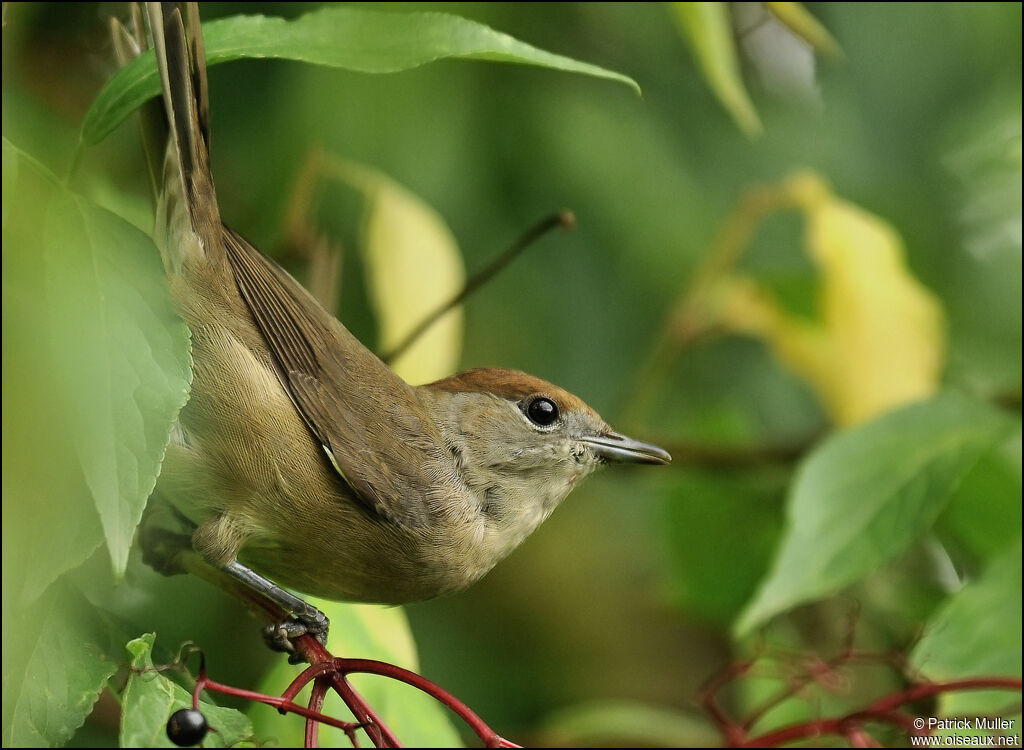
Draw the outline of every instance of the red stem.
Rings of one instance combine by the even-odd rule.
[[[1020,678],[974,678],[947,682],[919,684],[880,699],[863,709],[838,718],[820,719],[787,726],[738,743],[730,743],[735,747],[759,747],[776,746],[795,740],[829,734],[846,735],[850,726],[866,721],[893,723],[907,730],[912,727],[910,718],[895,711],[899,706],[946,692],[987,689],[1022,690],[1022,683]]]
[[[711,678],[702,688],[700,701],[712,720],[723,736],[728,746],[737,746],[745,740],[744,728],[732,721],[718,702],[717,694],[725,685],[748,672],[753,665],[753,661],[748,660],[734,663]]]
[[[258,702],[271,706],[283,713],[295,713],[306,718],[314,719],[346,731],[352,727],[351,722],[346,722],[312,711],[306,707],[287,699],[268,695],[231,686],[200,678],[196,683],[193,693],[193,702],[197,705],[199,693],[204,689],[213,691],[247,700]]]
[[[327,682],[321,679],[314,681],[308,704],[309,709],[318,713],[322,713],[323,704],[329,686]],[[310,717],[306,719],[305,726],[304,747],[309,748],[314,748],[318,747],[318,738],[319,722]],[[354,735],[350,735],[351,740]]]
[[[366,659],[346,658],[336,658],[334,662],[339,673],[344,674],[362,673],[378,675],[407,684],[426,693],[458,715],[487,747],[517,747],[499,736],[464,703],[434,683],[411,671],[388,663]]]
[[[1021,691],[1023,681],[1019,678],[988,677],[990,678],[974,678],[945,682],[925,683],[912,686],[907,689],[885,697],[871,704],[866,708],[865,712],[882,712],[894,709],[904,704],[946,692],[987,689],[1010,690]]]
[[[349,683],[347,675],[355,673],[373,674],[404,683],[429,695],[458,715],[487,747],[516,748],[521,747],[501,737],[486,725],[468,706],[434,683],[409,670],[381,661],[333,657],[313,636],[305,635],[295,641],[296,651],[310,662],[310,666],[297,676],[279,698],[211,681],[206,676],[205,665],[201,664],[198,678],[193,690],[193,707],[198,708],[199,694],[205,689],[272,706],[282,713],[294,713],[306,718],[305,731],[305,747],[318,747],[318,721],[343,730],[356,747],[355,729],[362,728],[375,747],[401,748],[398,740],[374,711]],[[334,689],[355,717],[356,723],[340,721],[321,712],[328,687]],[[312,680],[313,684],[308,708],[295,703],[294,698]]]
[[[347,680],[344,673],[338,670],[333,656],[312,636],[306,635],[296,640],[296,647],[312,665],[299,676],[307,681],[313,677],[322,675],[330,680],[332,686],[352,713],[358,724],[360,724],[375,747],[401,748],[400,742],[381,720],[373,710],[352,687]]]
[[[348,681],[342,672],[333,672],[330,676],[333,687],[352,712],[359,720],[365,732],[376,747],[400,748],[401,744],[370,706],[354,689]]]
[[[467,706],[457,698],[434,683],[409,670],[383,662],[365,659],[334,658],[313,638],[304,636],[298,640],[297,645],[312,664],[298,679],[307,681],[318,674],[330,675],[334,687],[377,747],[400,747],[400,743],[370,707],[348,683],[346,676],[355,673],[375,674],[407,684],[426,693],[454,712],[487,747],[519,747],[496,733]],[[380,733],[380,737],[373,737],[371,727]]]

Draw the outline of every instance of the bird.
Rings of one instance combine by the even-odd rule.
[[[605,463],[668,464],[672,457],[659,447],[617,434],[592,408],[566,390],[520,371],[492,368],[473,369],[418,387],[402,380],[282,268],[222,222],[210,165],[210,112],[205,57],[196,3],[145,3],[145,14],[135,4],[132,25],[114,24],[115,49],[123,63],[146,50],[145,17],[159,72],[162,93],[140,111],[148,170],[155,200],[155,238],[177,309],[191,332],[193,378],[189,402],[181,410],[156,490],[190,526],[189,546],[205,563],[279,605],[293,617],[275,627],[284,642],[307,631],[324,639],[327,618],[291,592],[343,601],[400,604],[458,591],[478,580],[537,528],[581,480]]]

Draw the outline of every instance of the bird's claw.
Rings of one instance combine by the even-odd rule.
[[[312,635],[321,645],[325,645],[330,624],[328,618],[319,610],[310,606],[308,611],[295,615],[291,618],[278,623],[273,623],[265,627],[262,632],[265,643],[273,650],[289,653],[289,663],[296,664],[306,659],[295,650],[294,640],[306,634]]]

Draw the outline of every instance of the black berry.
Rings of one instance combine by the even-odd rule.
[[[199,710],[189,709],[180,709],[172,714],[167,723],[167,736],[175,744],[182,747],[193,746],[199,743],[206,735],[208,728],[205,718]]]

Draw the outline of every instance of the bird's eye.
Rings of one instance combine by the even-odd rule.
[[[536,397],[529,400],[525,407],[525,412],[530,421],[541,427],[547,427],[553,424],[559,418],[559,411],[557,405],[551,400],[545,397]]]

